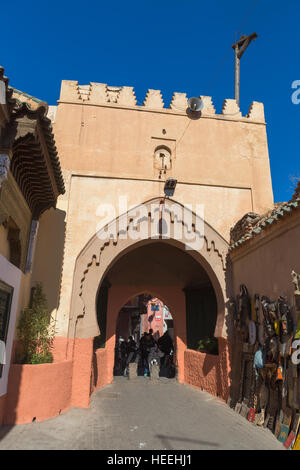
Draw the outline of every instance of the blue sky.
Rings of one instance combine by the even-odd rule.
[[[91,81],[107,83],[113,86],[134,86],[137,98],[141,103],[148,88],[162,90],[164,101],[168,104],[174,91],[186,92],[188,96],[212,95],[217,112],[221,112],[223,99],[234,97],[234,54],[230,46],[241,33],[248,34],[256,31],[260,37],[249,47],[241,61],[241,84],[240,101],[242,113],[246,113],[252,100],[263,101],[265,106],[274,196],[275,201],[289,200],[293,192],[292,177],[300,177],[299,153],[300,141],[300,106],[292,103],[292,82],[300,79],[300,55],[299,36],[300,0],[273,1],[267,0],[252,0],[242,2],[237,0],[180,0],[124,1],[116,0],[104,2],[98,1],[81,2],[61,0],[43,1],[16,1],[11,6],[7,1],[2,7],[0,62],[10,80],[10,85],[46,101],[50,104],[56,104],[62,79],[78,80],[83,85]]]

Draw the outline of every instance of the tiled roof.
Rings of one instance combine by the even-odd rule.
[[[231,241],[229,251],[231,251],[249,240],[254,238],[268,227],[283,219],[294,211],[300,209],[300,198],[297,193],[297,189],[291,201],[277,204],[275,206],[271,211],[261,216],[251,213],[244,216],[231,230]],[[241,223],[246,220],[246,224],[241,229]],[[237,231],[241,236],[239,237],[235,237]],[[300,189],[300,184],[298,184],[298,192]],[[241,233],[242,230],[245,233]]]
[[[8,86],[8,89],[12,90],[12,94],[13,98],[22,102],[28,102],[31,108],[36,109],[39,104],[44,103],[43,101],[26,93],[16,89],[10,86]]]

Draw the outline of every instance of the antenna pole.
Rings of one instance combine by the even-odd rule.
[[[238,107],[239,105],[239,101],[240,79],[240,60],[243,54],[248,47],[250,45],[251,41],[256,39],[258,35],[255,33],[250,34],[252,35],[246,36],[244,35],[240,37],[239,41],[232,45],[233,50],[234,48],[235,54],[235,99],[237,103]]]
[[[235,46],[235,99],[238,106],[239,106],[239,98],[240,80],[240,60],[238,56],[238,46]]]

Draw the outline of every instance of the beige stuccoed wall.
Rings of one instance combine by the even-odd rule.
[[[104,203],[114,204],[118,216],[118,196],[127,196],[128,206],[136,205],[163,194],[164,179],[174,176],[178,181],[173,199],[183,204],[191,204],[196,212],[196,204],[204,204],[205,220],[228,241],[230,227],[247,211],[264,212],[273,202],[266,133],[262,105],[256,104],[248,117],[242,117],[239,113],[226,115],[226,106],[222,114],[216,115],[210,106],[204,110],[201,119],[191,120],[186,114],[184,108],[180,110],[128,105],[116,103],[82,102],[74,92],[77,83],[64,81],[62,85],[61,97],[55,114],[54,133],[66,185],[66,194],[58,199],[57,209],[65,214],[64,259],[59,307],[57,314],[57,331],[59,336],[67,336],[74,267],[76,258],[85,245],[101,225],[101,219],[97,214],[97,207]],[[172,159],[171,168],[159,180],[159,171],[154,163],[154,149],[163,144],[171,149]],[[45,283],[48,273],[44,273]]]
[[[251,296],[255,294],[268,296],[271,300],[275,300],[283,293],[286,295],[291,306],[294,306],[294,288],[291,275],[292,269],[300,274],[300,252],[299,248],[300,232],[300,211],[298,210],[291,215],[270,227],[254,238],[251,242],[247,242],[239,248],[233,250],[230,256],[233,262],[233,276],[235,293],[238,294],[240,284],[245,284]]]
[[[184,114],[179,115],[168,110],[162,112],[137,109],[123,109],[111,107],[60,103],[57,110],[54,130],[62,167],[75,172],[84,174],[88,172],[104,176],[158,180],[158,170],[154,168],[153,159],[154,149],[160,145],[167,145],[172,150],[172,168],[167,172],[167,176],[173,176],[183,183],[223,186],[252,189],[253,209],[258,212],[264,211],[272,202],[272,194],[265,124],[255,123],[242,117],[240,121],[226,119],[219,115],[191,120]]]
[[[75,262],[78,255],[81,250],[100,227],[104,225],[103,218],[96,213],[100,205],[108,202],[117,208],[114,215],[118,216],[118,195],[127,195],[128,208],[148,200],[158,194],[162,194],[161,183],[153,182],[107,179],[99,177],[92,178],[73,176],[71,180],[70,199],[68,208],[66,238],[65,246],[62,289],[60,297],[60,312],[65,314],[58,316],[58,330],[66,331],[68,323],[68,314]],[[191,192],[190,186],[179,184],[176,190],[176,201],[183,203],[188,202],[196,208],[197,204],[205,203],[204,212],[206,221],[220,233],[228,236],[228,223],[223,216],[225,212],[229,218],[234,219],[239,210],[251,210],[251,197],[250,190],[195,186]],[[48,276],[48,271],[44,271],[44,275]]]
[[[18,304],[17,317],[17,324],[18,324],[20,317],[21,314],[24,309],[25,308],[29,306],[31,294],[31,273],[27,273],[27,274],[22,273],[21,279],[20,292]],[[17,336],[17,330],[15,330],[15,339]]]

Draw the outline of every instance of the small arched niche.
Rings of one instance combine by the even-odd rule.
[[[168,147],[164,145],[160,145],[155,148],[154,153],[154,168],[164,171],[170,170],[172,166],[172,153],[169,147]]]

